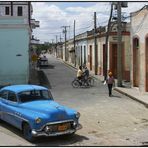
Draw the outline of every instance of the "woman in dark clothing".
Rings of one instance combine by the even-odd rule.
[[[114,78],[111,71],[110,73],[109,71],[108,76],[108,77],[106,81],[106,82],[108,86],[109,96],[110,98],[112,95],[112,89],[113,85],[115,82]]]

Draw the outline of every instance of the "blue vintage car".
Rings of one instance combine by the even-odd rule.
[[[0,119],[5,121],[14,126],[22,130],[25,139],[29,141],[34,141],[35,137],[42,136],[55,136],[67,134],[74,134],[77,130],[82,128],[81,124],[79,124],[79,121],[80,113],[74,110],[67,107],[61,105],[54,101],[50,91],[46,88],[41,86],[33,85],[10,85],[12,86],[7,86],[3,88],[1,88],[0,93]]]

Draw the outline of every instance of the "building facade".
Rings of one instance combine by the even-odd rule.
[[[82,66],[83,65],[87,65],[88,61],[88,57],[87,44],[87,32],[84,32],[84,33],[77,35],[75,40],[75,44],[76,48],[75,46],[76,61],[76,65],[77,67],[81,65]]]
[[[106,53],[108,53],[107,60],[107,71],[112,71],[113,74],[116,79],[117,77],[117,42],[118,44],[117,37],[117,25],[114,25],[111,30],[109,35],[108,44],[108,51],[106,51],[106,27],[101,27],[97,29],[97,46],[96,50],[98,51],[95,51],[94,39],[94,35],[93,30],[89,32],[88,31],[88,36],[87,40],[88,44],[88,66],[91,72],[95,73],[95,56],[97,59],[97,74],[103,76],[104,76],[105,72],[106,57]],[[130,80],[130,39],[130,34],[129,29],[130,29],[129,25],[125,24],[123,24],[124,26],[122,32],[122,62],[123,80],[131,81]],[[97,56],[95,55],[97,52]]]
[[[28,83],[29,77],[29,57],[30,49],[31,45],[32,31],[35,27],[39,27],[39,21],[36,21],[33,19],[31,17],[33,11],[32,6],[30,2],[0,2],[0,35],[1,33],[0,40],[0,53],[1,51],[0,58],[0,84],[2,85],[8,83],[13,84],[17,84]]]
[[[135,87],[139,88],[140,92],[148,92],[148,27],[147,29],[148,23],[148,6],[146,5],[141,9],[135,12],[131,13],[131,34],[131,82],[133,87]]]

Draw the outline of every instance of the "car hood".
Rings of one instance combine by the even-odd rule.
[[[49,120],[53,121],[66,120],[72,119],[76,117],[75,116],[76,111],[67,107],[61,105],[56,102],[51,100],[46,100],[48,101],[44,100],[45,101],[41,100],[43,101],[34,101],[20,104],[21,108],[32,111],[32,112],[40,117],[41,116],[42,116],[41,119],[43,116]]]

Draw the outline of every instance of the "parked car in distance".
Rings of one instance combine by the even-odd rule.
[[[38,67],[42,68],[43,67],[48,67],[49,65],[48,60],[46,56],[42,56],[44,57],[40,57],[37,62],[38,62],[37,66],[38,64]]]
[[[25,139],[29,141],[34,141],[36,137],[41,136],[55,136],[67,134],[73,134],[78,130],[82,128],[81,124],[79,122],[80,113],[75,110],[62,105],[54,101],[51,92],[46,88],[42,86],[35,85],[31,85],[25,84],[27,85],[11,85],[0,89],[0,120],[2,120],[14,126],[22,131]]]

